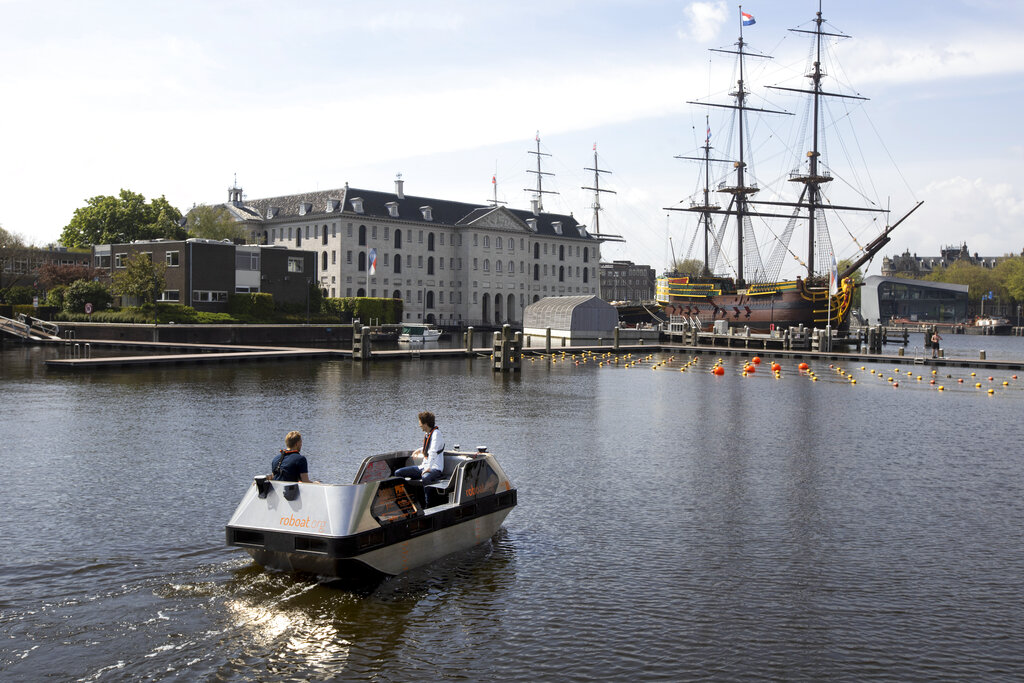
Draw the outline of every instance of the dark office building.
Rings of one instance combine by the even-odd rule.
[[[932,322],[955,323],[966,321],[968,314],[968,286],[964,285],[876,276],[870,276],[865,279],[861,294],[861,314],[869,324],[885,323],[894,320],[917,322]]]

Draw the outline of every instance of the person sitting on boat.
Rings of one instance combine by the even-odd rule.
[[[394,471],[394,476],[422,481],[425,486],[440,480],[443,475],[444,461],[444,442],[436,423],[435,415],[428,411],[418,413],[419,425],[425,435],[422,447],[413,451],[413,456],[422,455],[422,462],[419,466],[413,465],[400,468]]]
[[[272,460],[272,473],[269,478],[274,480],[290,482],[319,483],[318,481],[311,481],[308,475],[308,464],[306,458],[301,455],[302,439],[301,433],[297,431],[291,431],[285,437],[285,449],[280,450],[279,455]]]

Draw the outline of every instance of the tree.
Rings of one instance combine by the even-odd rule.
[[[222,206],[199,205],[191,209],[187,215],[188,234],[192,237],[219,240],[227,239],[232,241],[246,239],[246,230],[238,223],[234,219],[228,210]]]
[[[682,259],[674,262],[671,267],[670,270],[679,276],[689,276],[694,277],[702,275],[704,268],[703,260],[695,259]]]
[[[166,270],[166,263],[153,264],[148,254],[136,253],[128,259],[124,270],[115,274],[112,278],[112,288],[115,294],[135,297],[141,302],[150,299],[155,304],[158,293],[167,285],[164,277]]]
[[[0,301],[7,301],[14,287],[27,281],[31,275],[28,265],[28,253],[30,249],[22,235],[7,230],[0,226]]]
[[[80,313],[85,312],[85,303],[91,303],[95,310],[104,310],[112,300],[112,296],[107,288],[103,283],[86,280],[78,280],[70,285],[64,294],[64,302],[63,311],[70,313]]]
[[[41,288],[48,289],[62,285],[69,285],[77,280],[92,280],[100,273],[94,268],[88,266],[48,262],[41,265],[36,271],[36,280]]]
[[[73,217],[62,233],[60,242],[66,247],[83,247],[98,244],[129,243],[136,240],[169,239],[185,239],[188,233],[180,223],[182,216],[179,210],[169,204],[163,196],[147,204],[143,195],[122,189],[118,197],[108,196],[97,196],[87,200],[87,205],[75,210]]]
[[[945,268],[937,269],[927,276],[925,280],[968,285],[968,299],[975,303],[979,303],[984,295],[991,291],[995,292],[1002,296],[1005,292],[995,270],[978,265],[975,265],[963,260],[957,260]]]
[[[1024,257],[1017,256],[1003,260],[996,266],[995,271],[996,275],[1002,283],[1004,288],[1008,295],[1018,302],[1024,301]]]

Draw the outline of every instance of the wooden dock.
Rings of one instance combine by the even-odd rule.
[[[90,340],[74,341],[80,352],[75,357],[45,361],[47,367],[65,370],[95,370],[109,368],[235,363],[319,359],[338,359],[353,360],[353,352],[349,349],[220,345]],[[1018,371],[1024,371],[1024,362],[965,358],[934,358],[910,355],[851,352],[834,350],[762,348],[715,345],[722,340],[702,339],[702,345],[665,342],[653,344],[588,345],[522,349],[522,356],[544,357],[590,353],[635,354],[661,352],[685,355],[737,356],[820,361],[834,363],[882,363],[900,365],[923,365],[934,369],[948,367]],[[465,357],[491,358],[493,347],[451,348],[373,349],[362,362],[381,360],[417,360]],[[100,348],[130,348],[140,351],[148,350],[155,353],[89,358],[85,349]],[[48,345],[72,346],[64,342],[44,342]]]

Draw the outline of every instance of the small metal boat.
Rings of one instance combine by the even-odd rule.
[[[391,476],[396,469],[421,462],[421,456],[413,456],[411,451],[399,451],[366,457],[350,485],[329,485],[273,481],[257,475],[226,526],[226,544],[245,549],[259,565],[282,570],[305,572],[337,579],[353,578],[370,574],[396,575],[492,538],[517,501],[517,492],[492,454],[482,447],[475,452],[461,452],[458,446],[444,454],[444,477],[426,488],[417,482]],[[425,499],[430,499],[433,504],[425,507]]]
[[[441,335],[441,331],[422,324],[406,324],[402,326],[398,339],[399,342],[427,342],[438,341]]]

